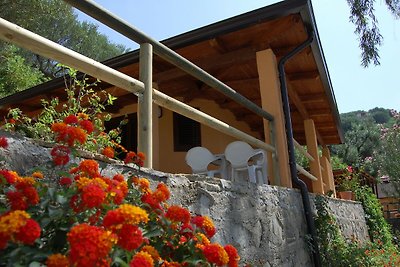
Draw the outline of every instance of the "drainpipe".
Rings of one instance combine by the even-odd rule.
[[[284,66],[287,61],[292,57],[311,44],[314,38],[314,31],[310,29],[308,39],[282,58],[281,59],[278,64],[279,78],[281,86],[281,92],[285,121],[287,141],[289,156],[289,165],[291,174],[292,182],[300,188],[306,220],[309,235],[311,236],[311,241],[313,246],[312,251],[314,266],[319,267],[321,266],[320,255],[317,242],[313,215],[312,213],[308,189],[306,184],[302,180],[298,178],[297,173],[295,157],[295,150],[293,140],[293,131],[292,127],[289,103],[288,92],[285,74]]]

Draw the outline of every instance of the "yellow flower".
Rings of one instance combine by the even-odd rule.
[[[29,220],[30,216],[27,212],[19,210],[16,210],[4,216],[0,217],[0,233],[3,233],[7,235],[11,235],[19,231],[19,229],[25,225],[28,218]]]
[[[122,214],[125,219],[126,222],[132,224],[136,225],[140,223],[141,222],[147,223],[149,219],[148,216],[147,212],[143,209],[139,207],[128,204],[121,204],[117,210]]]

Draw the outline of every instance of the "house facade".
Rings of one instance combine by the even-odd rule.
[[[268,121],[259,116],[197,78],[174,66],[156,54],[153,59],[153,87],[161,92],[197,109],[247,134],[275,146],[276,154],[268,153],[268,179],[270,184],[288,187],[293,187],[289,165],[291,144],[286,131],[291,132],[298,147],[307,145],[307,154],[311,157],[309,177],[299,168],[300,177],[307,183],[311,191],[322,194],[334,190],[333,177],[330,165],[329,145],[343,143],[343,136],[337,107],[318,33],[310,0],[285,1],[218,22],[165,40],[162,43],[186,59],[192,62],[230,87],[233,93],[241,95],[273,116],[274,125],[272,129]],[[153,109],[153,157],[152,168],[171,173],[190,173],[191,169],[185,163],[186,152],[193,146],[202,146],[217,154],[222,153],[227,145],[237,139],[209,127],[154,104]],[[4,118],[11,107],[18,107],[33,118],[42,108],[40,100],[55,97],[64,98],[64,78],[61,77],[0,100],[0,113]],[[126,90],[101,81],[98,87],[118,97],[114,105],[108,110],[116,121],[126,115],[131,119],[124,134],[124,145],[133,150],[137,148],[137,127],[138,97]],[[102,62],[106,65],[139,80],[139,49]],[[289,114],[285,114],[285,101],[282,92],[288,95]],[[322,149],[322,157],[318,153],[318,147]]]

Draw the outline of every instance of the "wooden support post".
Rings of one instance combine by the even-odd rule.
[[[329,173],[331,169],[330,164],[328,160],[325,156],[322,156],[320,159],[321,164],[322,168],[321,170],[322,176],[323,186],[325,194],[326,193],[330,191],[333,191],[331,187],[330,180],[330,173]]]
[[[323,146],[322,151],[322,155],[327,158],[328,161],[331,162],[330,150],[329,149],[327,146]]]
[[[321,171],[320,158],[318,152],[318,146],[315,127],[314,122],[312,119],[308,119],[304,121],[305,131],[306,136],[307,150],[315,160],[310,162],[310,170],[313,175],[318,178],[318,180],[312,182],[313,192],[316,193],[323,194],[324,192],[322,176]]]
[[[152,84],[152,56],[153,58],[152,46],[148,43],[144,43],[140,45],[140,57],[139,76],[140,80],[144,83],[144,93],[138,96],[138,151],[145,153],[146,159],[144,163],[144,167],[152,168],[153,157],[152,144],[152,91],[153,93]]]
[[[271,129],[270,125],[267,120],[264,119],[265,142],[271,144],[271,141],[274,141],[276,149],[275,159],[273,157],[273,153],[268,153],[268,174],[273,185],[278,185],[288,187],[292,187],[291,178],[289,168],[289,161],[284,117],[282,104],[281,93],[276,57],[271,49],[256,52],[257,65],[259,77],[260,90],[261,96],[262,108],[274,116],[274,123],[275,129]],[[274,169],[276,169],[279,168],[279,176],[277,178],[274,174]],[[275,130],[274,139],[271,135],[271,130]],[[276,160],[276,165],[274,166],[274,160]]]
[[[328,191],[332,191],[334,197],[336,194],[335,185],[333,173],[332,169],[332,165],[331,164],[327,158],[325,158],[326,160],[326,166],[323,164],[325,171],[327,174],[328,181],[327,182],[328,187]]]

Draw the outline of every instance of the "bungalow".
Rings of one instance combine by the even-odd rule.
[[[290,152],[294,143],[310,160],[310,173],[297,166],[310,191],[323,194],[334,189],[333,176],[329,162],[330,158],[328,145],[343,143],[343,136],[337,106],[319,37],[312,8],[311,1],[303,0],[281,2],[212,24],[162,41],[164,45],[195,64],[233,89],[235,94],[240,94],[273,116],[275,127],[271,129],[268,121],[213,88],[209,84],[199,80],[157,55],[153,57],[153,86],[161,92],[208,114],[249,135],[274,145],[277,154],[268,153],[268,178],[270,184],[291,187]],[[208,148],[212,153],[223,153],[226,146],[237,139],[164,108],[153,104],[153,169],[171,173],[190,173],[191,169],[185,163],[186,152],[192,147],[201,146]],[[64,99],[64,78],[61,77],[7,97],[0,99],[0,115],[4,118],[10,108],[17,107],[32,117],[41,111],[41,99],[49,99],[53,97]],[[138,99],[134,94],[102,81],[98,86],[118,97],[113,107],[108,110],[113,116],[112,125],[127,114],[130,120],[123,134],[124,145],[129,149],[136,150],[137,144],[137,121]],[[106,65],[139,80],[139,49],[102,62]],[[318,147],[322,148],[322,157],[318,153]],[[307,152],[303,151],[302,146],[307,146]],[[287,93],[289,102],[285,103]],[[276,157],[278,164],[273,164]]]

